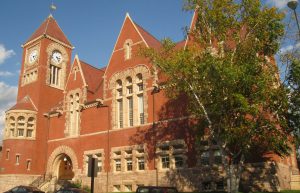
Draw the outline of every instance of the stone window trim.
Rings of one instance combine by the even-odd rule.
[[[15,165],[20,165],[21,155],[22,154],[16,153],[15,156],[16,160],[15,158]]]
[[[32,167],[31,163],[32,165],[32,160],[31,159],[27,159],[26,162],[26,170],[29,171],[31,170],[31,165]]]
[[[57,43],[51,43],[47,48],[47,53],[48,57],[47,62],[47,67],[46,80],[45,80],[47,85],[58,89],[63,90],[65,87],[66,80],[67,78],[67,73],[66,73],[68,61],[69,61],[69,57],[67,52],[65,48],[61,45]],[[52,65],[60,67],[61,72],[60,73],[60,77],[58,86],[56,85],[50,84],[50,66]],[[52,61],[51,60],[52,53],[55,51],[59,51],[62,54],[63,60],[59,65],[59,66],[55,64],[54,65]]]
[[[220,170],[223,166],[222,167],[223,158],[222,153],[215,141],[209,141],[207,136],[204,136],[204,137],[201,142],[201,146],[197,147],[196,150],[196,151],[200,153],[197,154],[197,161],[198,159],[196,166],[199,167],[209,167],[213,166],[214,167],[218,167]],[[204,160],[205,158],[206,160],[206,161]]]
[[[133,182],[130,180],[127,181],[126,179],[126,182],[122,182],[121,184],[113,184],[112,187],[112,192],[134,192],[132,191],[138,187],[138,185],[137,185]]]
[[[33,45],[26,49],[25,60],[24,70],[25,70],[37,65],[39,63],[40,53],[40,43],[40,42]],[[33,50],[37,50],[38,54],[38,57],[33,64],[30,64],[28,58],[29,60],[29,55]]]
[[[36,111],[26,110],[13,110],[6,112],[5,127],[4,141],[6,139],[20,139],[35,140],[36,136],[36,117],[37,113]],[[23,136],[19,136],[17,135],[18,129],[18,118],[20,118],[21,117],[25,118],[24,119],[23,123],[21,123],[25,125],[22,128],[25,130],[23,131],[24,135]],[[31,136],[26,136],[29,129],[32,133],[31,134]],[[31,119],[33,119],[33,122],[30,122]]]
[[[188,167],[187,162],[187,155],[186,157],[187,150],[187,146],[184,140],[182,139],[176,139],[178,140],[167,141],[161,142],[156,145],[156,158],[155,160],[157,168],[159,171],[163,171],[171,169],[175,170],[179,169],[183,169]],[[169,159],[169,167],[165,168],[163,168],[162,158],[164,157],[168,157]],[[177,168],[176,167],[176,162],[175,158],[177,157],[181,157],[183,162],[181,167]]]
[[[126,39],[123,45],[124,53],[124,59],[125,61],[131,59],[132,57],[132,49],[133,41],[131,39],[127,39],[127,41]]]
[[[148,96],[146,91],[147,85],[147,81],[151,76],[149,68],[145,65],[138,65],[132,68],[128,68],[123,71],[115,73],[110,79],[108,87],[112,95],[111,125],[113,129],[121,129],[132,127],[139,125],[144,125],[140,123],[138,113],[138,95],[143,95],[144,113],[144,119],[143,123],[147,125],[148,115]],[[118,123],[119,123],[117,111],[117,102],[121,98],[117,96],[118,94],[117,90],[119,81],[122,82],[122,88],[123,94],[122,98],[123,102],[123,109],[124,115],[123,117],[124,123],[123,127],[120,128]],[[128,114],[128,105],[125,105],[128,97],[132,95],[134,98],[133,107],[135,115],[134,114],[133,126],[129,126],[129,121],[127,120]],[[127,86],[126,82],[128,77],[132,77],[132,81],[133,91],[127,96]],[[139,92],[137,85],[142,82],[144,90]],[[141,73],[142,78],[141,80],[136,76]]]
[[[6,149],[6,160],[9,160],[10,158],[10,149]]]
[[[117,184],[113,185],[113,192],[121,192],[121,185],[120,184]]]
[[[29,84],[38,80],[38,68],[34,68],[26,71],[25,70],[22,76],[21,85],[21,86],[25,86],[25,85]]]
[[[64,104],[64,112],[66,113],[65,120],[66,118],[65,127],[64,133],[66,137],[72,137],[80,135],[81,125],[81,118],[80,113],[84,106],[84,102],[83,93],[82,89],[79,88],[72,90],[65,93]],[[77,96],[79,97],[79,101],[77,109],[74,110],[77,112],[78,112],[78,120],[74,120],[76,121],[76,127],[79,127],[77,128],[72,128],[71,117],[71,110],[70,110],[72,101],[74,104],[74,100],[71,101],[71,96]],[[70,130],[74,129],[76,130],[75,133]]]
[[[147,158],[148,158],[146,151],[146,145],[136,145],[132,146],[128,146],[116,147],[111,148],[111,153],[110,157],[111,163],[112,172],[117,172],[115,173],[122,172],[139,172],[143,171],[148,170]],[[140,158],[144,158],[144,170],[139,170],[138,167],[138,159]],[[116,171],[115,168],[115,160],[120,160],[121,162],[121,171]],[[127,171],[127,160],[130,159],[132,160],[132,169],[131,171]],[[130,152],[132,153],[127,153]]]
[[[99,172],[96,173],[99,174],[104,173],[104,169],[105,157],[104,149],[97,149],[93,150],[90,150],[84,151],[83,158],[83,163],[87,163],[88,162],[87,157],[88,155],[92,155],[93,158],[98,158],[99,161],[99,157],[96,156],[96,154],[101,154],[101,160],[100,160],[102,163],[102,170]],[[88,164],[83,164],[83,174],[86,174],[88,170]]]

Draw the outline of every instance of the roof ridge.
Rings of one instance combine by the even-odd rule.
[[[104,71],[100,69],[82,60],[78,60],[81,62],[79,63],[84,63],[84,64],[94,68],[97,70],[99,70]]]
[[[43,35],[47,34],[47,31],[50,20],[51,17],[48,17],[47,20],[47,22]]]

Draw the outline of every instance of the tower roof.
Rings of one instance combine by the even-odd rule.
[[[27,94],[26,96],[19,101],[12,107],[7,111],[14,110],[26,110],[37,111],[37,109],[31,99]]]
[[[24,44],[25,45],[39,38],[44,36],[52,38],[61,42],[67,45],[72,47],[72,45],[69,41],[56,21],[51,14],[47,17],[47,18],[39,27]]]

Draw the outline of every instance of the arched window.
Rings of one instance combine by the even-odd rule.
[[[126,40],[123,47],[124,47],[124,53],[125,51],[124,55],[125,53],[124,57],[125,55],[125,60],[127,60],[131,58],[131,51],[132,47],[131,49],[132,44],[132,40],[128,39],[130,40]]]
[[[63,58],[62,59],[62,54],[57,50],[56,50],[52,52],[50,63],[50,77],[49,81],[50,85],[58,87],[60,86],[61,76],[61,70],[62,66],[61,65]]]
[[[33,137],[33,133],[35,124],[35,119],[32,117],[31,116],[28,120],[27,124],[26,137]]]
[[[122,82],[121,80],[117,80],[116,85],[116,95],[117,107],[116,111],[117,109],[117,118],[118,128],[122,128],[123,126],[123,97],[122,99],[123,95],[123,91]]]
[[[144,96],[143,89],[144,91],[143,84],[142,74],[138,73],[136,77],[137,77],[136,86],[137,84],[137,89],[138,109],[139,120],[139,124],[144,124],[145,120],[144,122]]]
[[[31,139],[35,138],[35,130],[36,118],[35,113],[31,113],[25,112],[27,113],[21,112],[9,112],[6,114],[5,133],[5,137],[8,138],[13,138],[18,137],[22,139],[31,138]]]
[[[73,93],[68,96],[69,103],[69,111],[68,115],[69,119],[68,128],[68,132],[69,136],[74,136],[79,135],[79,125],[80,107],[80,94],[78,93]]]
[[[19,116],[21,117],[18,117],[17,122],[17,135],[18,137],[22,137],[24,136],[25,126],[25,118],[23,116]]]
[[[15,128],[16,124],[15,126],[16,122],[15,124],[15,118],[14,117],[10,117],[9,120],[9,135],[10,137],[14,137],[15,135]]]
[[[127,83],[126,84],[127,91],[126,95],[127,93],[128,113],[128,126],[133,126],[133,121],[134,123],[133,116],[133,92],[132,79],[131,77],[127,77],[126,79]]]

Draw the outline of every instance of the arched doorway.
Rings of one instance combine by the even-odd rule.
[[[47,168],[47,174],[53,178],[57,180],[70,180],[77,177],[75,176],[78,175],[78,164],[77,157],[75,153],[70,147],[66,146],[59,146],[53,151],[48,159]]]
[[[57,176],[57,179],[60,180],[72,180],[73,177],[74,179],[74,174],[72,161],[68,155],[63,153],[63,154],[58,155],[56,159],[55,160],[54,166],[55,176]]]

